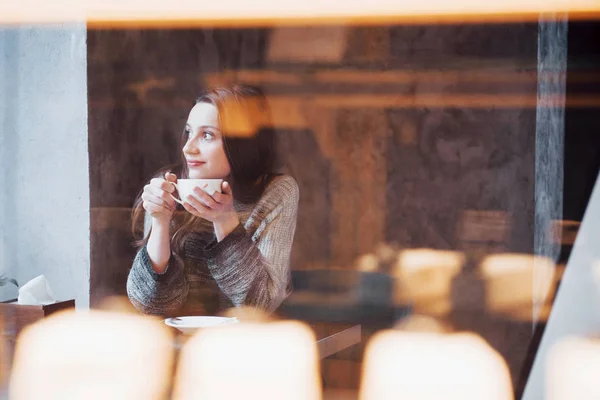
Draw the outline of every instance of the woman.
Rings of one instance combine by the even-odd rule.
[[[269,311],[275,310],[291,290],[289,260],[295,230],[299,190],[293,178],[275,173],[275,135],[269,123],[269,112],[262,92],[244,85],[208,91],[199,97],[189,114],[183,137],[183,166],[166,170],[146,185],[134,208],[133,223],[134,228],[144,213],[144,236],[128,277],[127,292],[132,304],[143,313],[166,316],[181,315],[211,315],[234,306],[253,306]],[[191,195],[183,199],[183,208],[171,198],[178,177],[212,179],[223,179],[222,192],[209,195],[199,188]]]

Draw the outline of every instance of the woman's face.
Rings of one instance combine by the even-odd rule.
[[[187,137],[187,141],[183,148],[183,152],[186,159],[189,172],[189,178],[196,179],[222,179],[226,177],[230,174],[230,166],[224,150],[222,133],[220,129],[218,118],[218,110],[214,105],[206,103],[199,103],[194,106],[190,112],[185,129]]]

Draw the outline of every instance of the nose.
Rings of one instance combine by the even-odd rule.
[[[199,153],[199,151],[198,147],[193,139],[193,137],[190,137],[185,144],[182,150],[184,154],[195,154]]]

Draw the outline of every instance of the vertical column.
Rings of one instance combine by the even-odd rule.
[[[558,259],[560,248],[556,240],[552,236],[551,226],[552,220],[562,220],[563,198],[564,147],[565,101],[567,58],[567,19],[565,15],[559,15],[540,22],[538,29],[538,88],[536,116],[535,186],[534,254],[547,257],[556,262]],[[552,279],[537,272],[534,276],[534,294],[547,292]],[[533,304],[534,323],[537,319],[541,304]]]
[[[565,78],[567,67],[567,16],[548,16],[538,24],[538,100],[536,122],[535,197],[535,223],[534,250],[537,255],[549,257],[552,261],[557,261],[560,249],[557,244],[553,243],[550,231],[550,224],[553,219],[562,219],[563,191],[565,91]],[[592,280],[588,270],[590,266],[588,259],[584,264],[575,263],[562,278],[561,289],[557,295],[532,367],[522,398],[526,400],[545,398],[544,388],[547,354],[552,344],[563,335],[584,331],[588,331],[589,326],[597,322],[587,314],[589,310],[594,310],[594,293]],[[534,296],[547,288],[550,282],[535,271],[534,276]],[[583,249],[574,249],[569,264],[578,261],[577,257],[591,255],[588,249]],[[540,304],[533,304],[534,323],[537,319]],[[591,197],[590,206],[595,198]]]

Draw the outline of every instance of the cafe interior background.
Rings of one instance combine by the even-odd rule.
[[[447,330],[476,332],[507,361],[516,398],[540,398],[524,389],[530,378],[541,388],[543,365],[534,365],[545,335],[588,334],[598,329],[596,282],[584,279],[600,251],[592,242],[599,228],[591,219],[600,213],[600,189],[594,187],[600,164],[599,107],[600,26],[597,20],[571,19],[562,13],[532,21],[292,24],[239,27],[88,26],[84,22],[49,26],[6,26],[0,30],[0,111],[2,172],[0,179],[1,273],[22,283],[44,273],[59,300],[74,299],[78,309],[101,308],[107,299],[125,295],[125,283],[135,252],[130,227],[131,205],[142,187],[158,169],[179,160],[181,131],[194,98],[206,88],[236,82],[257,85],[268,95],[285,171],[297,180],[301,194],[291,264],[296,289],[281,307],[286,313],[309,322],[362,323],[362,342],[319,362],[325,388],[358,391],[366,343],[376,332],[404,324],[416,315],[433,317]],[[448,266],[451,272],[395,275],[397,261],[412,254],[428,254],[427,262]],[[482,273],[482,266],[497,262],[525,266],[522,273],[496,280]],[[16,288],[1,286],[3,301],[16,297]],[[572,267],[574,282],[556,289]],[[555,328],[544,329],[552,310]],[[578,242],[580,257],[571,250],[580,236]]]

